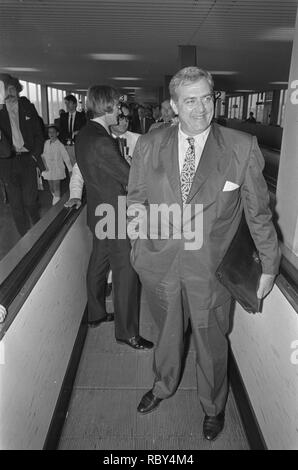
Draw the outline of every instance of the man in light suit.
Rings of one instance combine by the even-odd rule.
[[[180,121],[179,125],[153,131],[139,138],[133,157],[129,181],[128,200],[128,212],[132,223],[136,207],[142,206],[144,220],[153,209],[153,204],[172,204],[181,209],[182,216],[190,208],[194,210],[184,219],[180,239],[176,235],[178,229],[168,216],[170,237],[157,237],[163,227],[157,222],[150,225],[150,235],[132,240],[131,261],[140,277],[150,309],[160,328],[160,333],[154,356],[155,381],[152,389],[144,395],[137,409],[142,414],[151,412],[165,399],[174,394],[179,384],[184,346],[184,335],[190,320],[195,343],[197,359],[197,374],[199,398],[204,411],[203,436],[209,440],[214,440],[224,427],[224,413],[228,390],[227,377],[227,365],[228,345],[226,335],[228,331],[231,299],[228,291],[218,282],[215,273],[238,228],[243,210],[261,259],[263,271],[257,294],[260,299],[266,296],[272,288],[279,264],[279,254],[277,236],[271,220],[268,191],[262,172],[264,161],[254,136],[220,126],[212,122],[214,111],[213,79],[209,73],[196,67],[188,67],[179,71],[170,82],[171,104]],[[201,243],[189,248],[190,221],[195,224],[194,238],[200,230],[202,237]]]

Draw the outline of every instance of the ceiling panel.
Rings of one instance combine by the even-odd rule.
[[[73,82],[72,89],[83,89],[94,83],[110,83],[114,85],[142,87],[146,96],[156,97],[156,90],[163,85],[165,75],[171,75],[179,69],[178,45],[197,45],[197,65],[215,71],[234,71],[234,75],[215,75],[216,88],[231,91],[238,89],[250,89],[263,90],[272,88],[271,81],[287,81],[288,76],[298,0],[98,0],[0,0],[0,65],[3,72],[6,67],[28,67],[39,69],[35,72],[17,72],[18,77],[49,85],[53,82]],[[95,60],[89,56],[98,53],[137,54],[137,59],[126,61]],[[119,82],[112,78],[118,76],[139,77],[138,82],[129,80]]]

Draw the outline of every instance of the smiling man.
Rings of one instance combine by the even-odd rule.
[[[187,327],[191,323],[196,351],[198,390],[199,398],[204,411],[203,436],[209,440],[214,440],[224,427],[224,413],[228,390],[227,367],[229,318],[231,299],[229,292],[218,282],[215,273],[237,230],[244,210],[245,216],[259,253],[263,270],[257,294],[259,298],[265,297],[271,290],[279,264],[279,254],[277,237],[271,219],[267,186],[262,174],[264,162],[255,137],[212,123],[214,112],[213,78],[208,72],[196,67],[188,67],[179,71],[170,82],[171,105],[179,118],[179,124],[163,129],[157,129],[139,138],[133,157],[129,180],[128,201],[129,211],[141,204],[149,211],[152,204],[179,204],[182,211],[203,204],[203,243],[199,249],[187,250],[184,237],[177,239],[137,239],[132,241],[131,259],[143,285],[151,312],[160,329],[159,339],[154,352],[154,369],[155,379],[152,389],[144,395],[137,409],[142,414],[152,412],[162,401],[175,393],[180,380],[184,347],[184,338]]]

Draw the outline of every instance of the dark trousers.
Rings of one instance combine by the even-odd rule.
[[[143,276],[141,272],[139,273],[151,313],[159,328],[159,338],[154,353],[153,367],[155,375],[153,390],[154,395],[162,399],[167,398],[174,394],[181,378],[182,365],[185,343],[185,334],[190,320],[196,351],[196,368],[198,391],[199,398],[205,413],[211,416],[215,416],[224,409],[228,391],[227,370],[228,344],[226,335],[229,327],[230,300],[223,305],[212,309],[203,310],[198,308],[200,294],[195,287],[195,282],[191,286],[188,281],[179,276],[179,269],[176,265],[172,272],[168,274],[157,286],[153,276],[151,281],[147,273]]]
[[[34,225],[40,218],[39,213],[36,165],[30,154],[27,152],[13,158],[11,162],[11,169],[9,177],[5,184],[8,200],[17,229],[21,236],[25,235],[31,226],[30,222]]]
[[[106,314],[105,298],[106,282],[107,275],[110,268],[112,269],[113,283],[113,295],[115,319],[115,335],[116,339],[127,339],[139,334],[140,283],[137,275],[130,263],[130,242],[127,240],[110,240],[108,239],[100,240],[95,237],[93,239],[93,248],[89,263],[87,275],[88,313],[88,321],[96,321],[102,319]]]

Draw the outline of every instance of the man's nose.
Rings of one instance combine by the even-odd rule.
[[[197,99],[195,104],[195,108],[199,110],[200,112],[203,111],[204,111],[205,107],[201,99]]]

